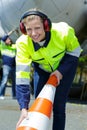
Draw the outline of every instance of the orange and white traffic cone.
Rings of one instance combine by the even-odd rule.
[[[28,118],[25,118],[21,123],[17,129],[18,130],[48,130],[50,121],[50,119],[52,111],[54,99],[56,87],[57,85],[57,79],[55,75],[54,75],[50,76],[50,77],[47,82],[44,86],[42,90],[39,94],[37,98],[36,98],[34,102],[30,108],[28,112]]]

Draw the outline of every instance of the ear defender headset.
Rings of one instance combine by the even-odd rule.
[[[41,17],[43,20],[43,22],[44,28],[46,32],[50,31],[51,27],[51,22],[49,18],[47,17],[48,16],[43,13],[39,11],[28,11],[30,12],[26,12],[21,18],[20,23],[20,29],[22,33],[26,35],[26,29],[22,21],[22,20],[28,16],[32,15],[36,15]]]

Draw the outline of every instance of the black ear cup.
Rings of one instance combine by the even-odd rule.
[[[28,11],[30,12],[26,12],[21,18],[20,23],[20,29],[22,33],[26,35],[27,33],[26,34],[26,29],[23,23],[22,24],[22,20],[28,16],[32,15],[36,15],[40,16],[43,20],[44,28],[46,32],[49,31],[50,31],[51,27],[51,22],[49,18],[44,14],[42,12],[36,11]]]

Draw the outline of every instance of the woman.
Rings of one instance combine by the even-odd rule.
[[[20,21],[20,27],[21,31],[23,34],[17,41],[17,52],[16,61],[17,67],[16,65],[17,70],[16,75],[16,91],[17,99],[20,105],[21,113],[20,119],[19,120],[17,124],[17,128],[18,127],[22,120],[26,117],[27,117],[27,110],[29,106],[28,106],[30,99],[30,93],[29,89],[30,83],[29,84],[30,75],[29,71],[30,72],[29,68],[33,62],[34,68],[34,87],[35,97],[38,97],[37,96],[47,81],[49,77],[49,76],[54,74],[57,78],[58,82],[58,86],[56,90],[55,98],[53,108],[53,126],[52,130],[64,130],[65,126],[65,111],[67,98],[70,87],[72,84],[73,80],[76,70],[78,62],[78,58],[80,54],[81,50],[79,43],[75,35],[74,30],[73,28],[68,25],[68,24],[63,22],[57,23],[51,23],[51,21],[46,14],[42,13],[40,10],[34,9],[32,10],[27,11],[29,12],[25,12]]]

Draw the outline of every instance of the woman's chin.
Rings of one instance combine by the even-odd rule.
[[[41,41],[34,39],[32,40],[37,43]]]

